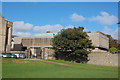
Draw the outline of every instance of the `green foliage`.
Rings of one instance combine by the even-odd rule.
[[[79,49],[77,50],[71,54],[71,59],[72,57],[74,61],[75,60],[78,62],[82,63],[86,63],[88,60],[88,56],[89,52],[87,50],[83,50]],[[74,55],[74,59],[73,57]]]
[[[49,54],[48,57],[53,57],[54,55],[53,54]]]
[[[113,53],[117,53],[118,51],[118,49],[114,47],[113,47],[109,49],[109,52]]]
[[[87,56],[88,53],[90,53],[86,50],[93,48],[91,41],[90,39],[89,41],[89,38],[86,32],[83,32],[83,29],[85,28],[81,27],[75,28],[74,26],[74,28],[70,28],[61,30],[61,32],[57,33],[59,34],[55,36],[53,40],[53,48],[55,51],[56,55],[55,55],[57,59],[67,60],[72,61],[78,61],[82,62],[79,60],[87,60],[85,59],[87,58],[83,56]],[[82,58],[86,58],[84,59]]]

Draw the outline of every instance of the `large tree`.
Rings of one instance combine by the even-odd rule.
[[[73,61],[79,62],[83,63],[88,61],[88,57],[89,51],[92,47],[93,48],[91,40],[89,40],[89,38],[86,32],[83,32],[84,28],[82,27],[75,28],[75,27],[73,28],[63,29],[54,37],[53,42],[53,48],[55,51],[55,57],[58,59]]]

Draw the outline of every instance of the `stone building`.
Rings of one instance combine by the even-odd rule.
[[[5,18],[0,15],[0,52],[10,52],[11,42],[12,28],[13,23],[4,19]]]
[[[41,58],[44,59],[49,59],[51,55],[52,56],[54,53],[55,52],[51,49],[49,48],[52,48],[52,40],[57,33],[44,33],[36,35],[36,37],[15,37],[14,40],[14,51],[22,51],[27,50],[26,55],[32,55],[37,56],[41,55]],[[95,32],[93,33],[87,33],[90,39],[90,41],[91,39],[94,47],[95,45],[95,50],[92,51],[97,52],[104,51],[108,49],[109,49],[109,39],[105,36],[100,33]]]
[[[31,57],[30,55],[39,57],[43,59],[49,59],[53,58],[52,55],[53,57],[54,51],[51,49],[49,48],[53,48],[52,47],[51,43],[52,45],[52,39],[53,39],[55,34],[58,34],[56,33],[43,33],[38,35],[37,35],[34,37],[15,37],[14,40],[14,51],[22,51],[26,50],[26,54],[28,58]]]
[[[104,51],[109,49],[109,38],[106,36],[100,33],[96,32],[91,32],[93,33],[87,33],[88,37],[89,35],[90,40],[92,40],[92,45],[96,48],[92,51],[95,52],[104,52]]]

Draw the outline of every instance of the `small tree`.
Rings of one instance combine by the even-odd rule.
[[[83,63],[88,61],[87,56],[88,58],[89,51],[87,50],[91,50],[89,49],[93,48],[91,41],[90,39],[89,41],[89,38],[86,32],[83,32],[83,29],[85,28],[81,27],[75,28],[74,26],[74,28],[70,28],[61,30],[61,32],[57,33],[59,34],[55,36],[53,40],[53,48],[55,51],[55,57],[58,59],[73,61],[75,61]]]

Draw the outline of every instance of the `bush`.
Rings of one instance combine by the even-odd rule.
[[[118,49],[114,47],[113,47],[109,49],[109,52],[113,53],[117,53],[118,51]]]
[[[53,57],[54,55],[53,54],[49,54],[48,57]]]

